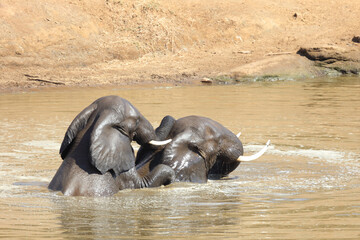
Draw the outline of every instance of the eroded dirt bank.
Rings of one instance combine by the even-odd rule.
[[[237,79],[249,76],[267,75],[278,76],[284,75],[305,76],[327,74],[359,74],[360,64],[360,44],[356,40],[360,33],[360,5],[358,0],[350,0],[343,2],[328,0],[224,0],[186,0],[182,1],[170,0],[89,0],[85,1],[77,0],[58,1],[52,0],[31,0],[19,1],[1,0],[0,8],[0,90],[5,91],[42,86],[82,86],[112,84],[162,83],[169,84],[184,84],[197,82],[204,78],[215,79]]]

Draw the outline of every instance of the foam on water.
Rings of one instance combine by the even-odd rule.
[[[295,193],[325,191],[353,188],[357,186],[350,184],[351,180],[357,177],[360,173],[360,155],[354,152],[323,149],[306,149],[293,146],[279,146],[272,144],[264,156],[254,162],[241,165],[231,174],[237,174],[240,178],[234,181],[241,187],[241,192],[267,194],[275,192],[291,192]],[[246,156],[261,149],[264,145],[248,145],[244,147]]]
[[[312,159],[324,160],[331,163],[348,162],[358,162],[360,159],[360,155],[356,153],[350,152],[344,152],[332,150],[310,149],[303,149],[295,148],[287,149],[283,150],[273,145],[271,145],[265,154],[269,154],[283,156],[298,156],[307,158]],[[264,146],[260,145],[248,145],[243,147],[245,152],[254,152],[259,150]]]
[[[42,148],[48,150],[58,150],[60,144],[56,142],[49,140],[32,140],[30,141],[29,141],[22,143],[23,145],[33,147]]]

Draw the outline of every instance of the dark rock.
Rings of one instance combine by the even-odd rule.
[[[352,41],[356,43],[360,43],[360,36],[354,36],[352,40]]]
[[[334,70],[338,71],[341,74],[360,74],[360,49],[355,46],[351,46],[343,47],[332,45],[323,45],[325,46],[313,47],[303,47],[298,50],[297,54],[304,56],[309,59],[315,62],[317,66]]]
[[[323,46],[319,47],[303,47],[298,50],[297,54],[304,56],[313,61],[326,61],[330,60],[337,61],[344,61],[348,60],[346,54],[343,54],[347,51],[346,50],[340,47],[332,46]]]

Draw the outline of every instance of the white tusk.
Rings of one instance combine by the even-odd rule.
[[[171,142],[172,140],[173,139],[170,139],[162,141],[151,140],[149,143],[149,144],[158,146],[165,145]]]
[[[263,148],[257,153],[253,155],[249,156],[240,156],[237,160],[240,162],[251,161],[256,159],[260,157],[265,153],[268,148],[270,144],[270,140],[268,140],[265,147]]]
[[[241,135],[241,132],[240,132],[237,134],[236,135],[238,139]]]

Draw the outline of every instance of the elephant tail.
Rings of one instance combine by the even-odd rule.
[[[87,107],[77,115],[68,128],[66,132],[62,143],[59,152],[63,160],[66,157],[70,148],[71,144],[77,135],[81,130],[85,128],[91,115],[97,108],[97,105],[94,101],[94,103]]]

